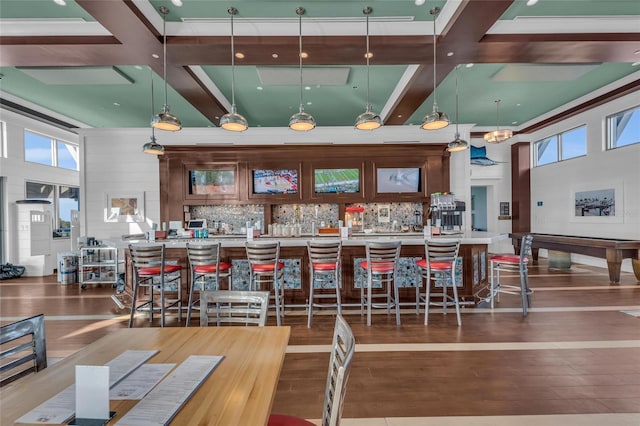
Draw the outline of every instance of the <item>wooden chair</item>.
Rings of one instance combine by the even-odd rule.
[[[366,308],[367,320],[367,325],[371,326],[371,320],[372,308],[386,308],[389,314],[391,307],[395,307],[396,321],[397,325],[400,325],[400,314],[399,295],[398,288],[395,282],[397,271],[397,266],[401,248],[401,241],[393,240],[395,241],[371,241],[366,243],[366,260],[359,264],[365,273],[366,281],[366,288],[361,285],[361,316]],[[380,298],[385,299],[385,303],[374,304],[372,300],[376,298]],[[373,292],[374,285],[377,289],[378,285],[383,289],[383,292]]]
[[[323,426],[336,426],[340,424],[342,413],[346,387],[355,350],[355,338],[351,329],[348,324],[341,315],[337,315],[334,331],[331,355],[329,365],[322,411],[322,419],[320,424]],[[268,426],[313,426],[315,424],[301,418],[279,414],[272,414],[269,419]]]
[[[279,242],[258,242],[246,241],[246,252],[250,267],[250,289],[253,291],[264,290],[273,291],[274,302],[276,313],[276,321],[278,326],[281,325],[281,317],[284,311],[284,284],[283,280],[284,264],[279,258],[279,252],[280,246]]]
[[[416,265],[420,268],[422,277],[426,282],[426,292],[421,297],[425,303],[425,319],[424,324],[428,326],[429,306],[442,306],[445,315],[448,306],[455,306],[458,327],[461,325],[460,307],[457,288],[456,275],[456,267],[460,244],[459,240],[442,241],[430,240],[425,241],[425,258],[416,262]],[[437,286],[441,286],[441,293],[432,293],[431,288],[432,282]],[[453,296],[449,295],[447,289],[448,286],[452,287]],[[432,301],[433,297],[442,298],[442,302]]]
[[[309,258],[310,285],[309,290],[308,313],[308,327],[311,328],[314,307],[318,308],[331,307],[337,308],[338,314],[342,314],[341,291],[341,241],[307,241],[307,247]],[[334,290],[333,294],[327,292],[321,293],[316,291],[325,289],[324,284],[333,286]],[[336,303],[322,303],[316,302],[316,299],[333,299]]]
[[[494,309],[494,298],[499,302],[499,297],[500,293],[516,295],[520,295],[523,314],[526,317],[531,304],[531,297],[532,291],[529,287],[528,278],[528,263],[532,248],[533,236],[529,234],[522,236],[520,247],[520,251],[519,255],[509,254],[500,254],[492,256],[489,260],[490,266],[490,294],[491,308]],[[517,273],[519,276],[519,285],[506,285],[500,283],[500,272],[506,272]]]
[[[153,321],[154,303],[154,289],[159,289],[160,295],[161,326],[165,327],[165,313],[167,308],[177,305],[178,313],[178,320],[181,321],[182,317],[181,266],[176,264],[165,264],[165,244],[159,245],[129,245],[129,249],[133,268],[133,296],[129,324],[129,328],[133,327],[133,323],[135,312],[148,305],[150,321]],[[139,290],[144,287],[149,289],[149,298],[141,306],[136,306]],[[177,294],[176,299],[169,299],[164,295],[168,292]]]
[[[220,254],[221,242],[213,243],[200,244],[186,243],[186,246],[190,268],[190,280],[189,297],[187,311],[186,326],[189,326],[191,317],[192,308],[200,303],[199,298],[193,301],[195,292],[199,293],[206,290],[221,290],[221,279],[227,279],[227,288],[231,291],[231,275],[232,267],[231,263],[223,262],[220,261]]]
[[[205,290],[200,293],[200,326],[207,326],[214,323],[219,326],[225,324],[236,324],[265,326],[267,321],[267,313],[269,301],[269,292],[263,291]]]
[[[40,371],[47,367],[46,344],[44,322],[44,315],[41,314],[12,323],[4,325],[0,327],[0,361],[2,361],[0,368],[1,377],[0,382],[0,388],[28,374]]]

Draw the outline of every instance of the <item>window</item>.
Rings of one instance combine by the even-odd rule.
[[[77,187],[36,182],[26,182],[26,198],[34,200],[46,200],[51,202],[53,207],[53,216],[54,220],[53,227],[53,238],[68,238],[70,234],[71,218],[71,210],[79,210],[79,188]]]
[[[582,126],[577,128],[558,134],[549,137],[534,143],[534,150],[535,166],[540,166],[586,155],[586,126]]]
[[[31,132],[25,130],[24,135],[25,161],[72,170],[78,170],[78,155],[79,151],[78,146],[67,142],[57,140],[47,136]]]
[[[640,143],[640,107],[636,107],[607,117],[607,149],[613,149],[624,146]]]

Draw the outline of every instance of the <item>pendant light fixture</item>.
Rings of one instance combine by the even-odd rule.
[[[372,8],[368,6],[362,10],[366,17],[366,53],[365,53],[367,72],[367,92],[366,94],[367,98],[366,111],[358,116],[355,123],[355,128],[359,130],[375,130],[382,126],[382,121],[379,115],[371,111],[370,96],[370,58],[373,56],[370,50],[369,39],[369,16],[372,11]]]
[[[448,126],[450,121],[446,113],[438,111],[437,103],[436,88],[436,40],[437,42],[436,33],[436,18],[440,11],[440,7],[435,7],[430,10],[430,13],[433,17],[433,89],[434,101],[432,113],[424,117],[421,128],[425,130],[437,130]]]
[[[300,84],[300,99],[299,112],[294,114],[290,119],[289,124],[289,128],[296,131],[308,131],[314,129],[316,126],[316,122],[312,115],[304,112],[303,99],[303,89],[302,85],[303,81],[302,68],[302,16],[305,12],[305,8],[299,7],[295,10],[299,17],[299,62]]]
[[[236,8],[231,7],[227,10],[231,17],[231,62],[232,84],[231,91],[232,89],[232,100],[231,111],[221,117],[219,124],[223,129],[230,131],[241,132],[247,130],[248,126],[248,122],[242,114],[237,113],[235,101],[235,61],[234,38],[234,17],[238,12]]]
[[[486,133],[483,137],[486,142],[491,143],[499,143],[505,141],[513,136],[513,131],[506,129],[500,130],[499,125],[499,105],[502,99],[495,100],[496,106],[496,130]]]
[[[176,131],[181,130],[182,126],[180,120],[176,116],[171,114],[170,111],[167,99],[168,96],[167,91],[167,58],[166,28],[166,16],[169,12],[168,8],[161,6],[158,11],[163,15],[163,63],[165,91],[165,95],[164,104],[161,112],[153,116],[151,123],[152,127],[162,130],[171,131]]]
[[[459,64],[455,68],[455,104],[456,108],[455,110],[456,130],[454,140],[448,143],[447,150],[450,152],[456,152],[466,150],[469,146],[468,142],[460,138],[460,135],[458,129],[459,122],[458,107],[458,72]]]
[[[164,155],[164,146],[160,144],[156,141],[155,134],[155,128],[151,125],[152,133],[151,138],[149,142],[148,142],[143,145],[143,152],[148,154],[159,155]],[[154,106],[154,92],[153,75],[153,71],[151,69],[151,113],[153,116]]]

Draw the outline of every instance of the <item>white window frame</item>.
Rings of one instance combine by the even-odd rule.
[[[553,134],[538,140],[533,143],[533,151],[534,167],[539,167],[573,159],[582,157],[585,155],[576,156],[568,158],[563,158],[562,143],[562,139],[563,135],[574,131],[581,128],[585,128],[585,135],[587,132],[588,127],[586,123],[581,125],[577,126],[559,133]],[[547,140],[556,137],[557,160],[542,164],[538,164],[538,151],[541,144]],[[586,136],[584,143],[586,152],[587,143]]]
[[[632,115],[638,114],[640,117],[640,105],[638,106],[632,107],[606,116],[605,122],[606,130],[606,149],[611,150],[625,147],[635,145],[640,143],[640,136],[637,141],[627,144],[618,146],[613,144],[618,142],[614,140],[613,119],[627,113],[632,113],[625,119],[623,119],[622,125],[625,126],[629,123],[628,122]],[[640,134],[640,130],[638,133]]]
[[[66,170],[79,171],[79,144],[55,138],[46,134],[28,129],[23,130],[25,136],[24,139],[23,149],[25,162],[33,164],[38,164],[44,166],[54,167]],[[28,133],[39,136],[49,140],[51,149],[51,164],[47,164],[31,161],[26,159],[26,134]],[[77,157],[75,159],[76,165],[75,169],[66,168],[59,165],[58,147],[58,143],[60,143],[74,147]]]

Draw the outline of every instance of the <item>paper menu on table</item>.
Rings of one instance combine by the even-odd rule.
[[[66,388],[21,417],[15,421],[18,424],[59,424],[66,423],[74,417],[75,413],[75,384]],[[113,386],[160,351],[156,350],[127,350],[104,365],[109,366],[109,382],[111,388]]]
[[[144,364],[137,369],[123,380],[121,381],[110,390],[109,400],[137,400],[141,399],[162,380],[162,379],[176,364]]]

